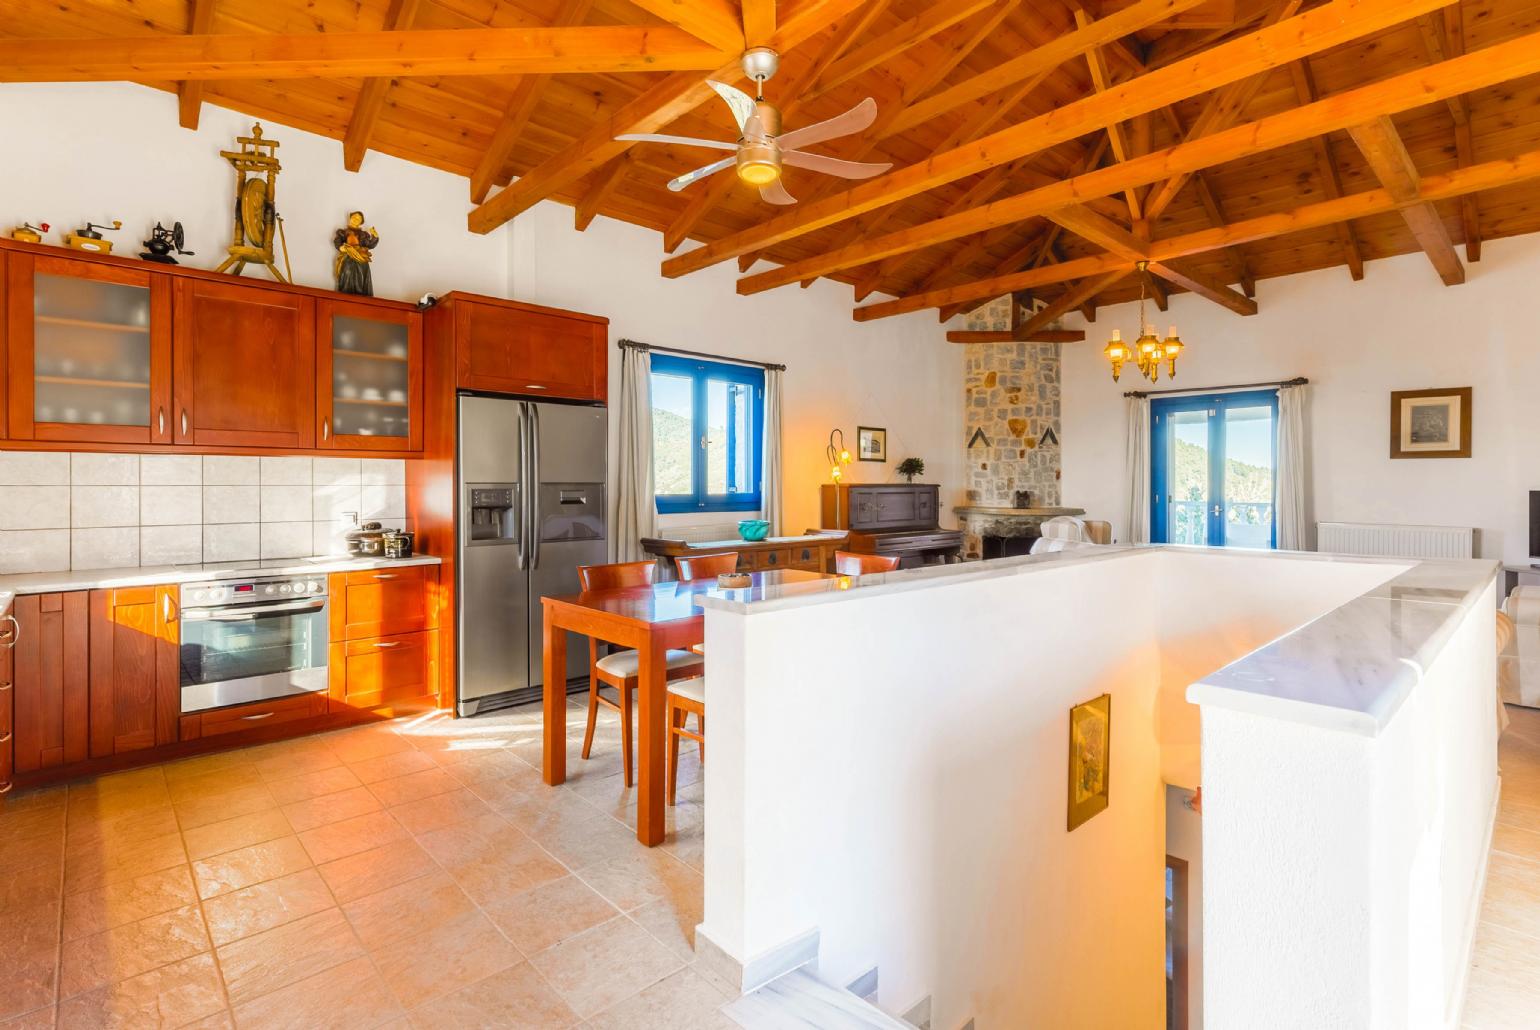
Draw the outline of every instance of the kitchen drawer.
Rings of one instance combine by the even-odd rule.
[[[792,563],[792,550],[787,547],[753,552],[755,570],[770,570],[788,568]]]
[[[401,709],[434,707],[436,702],[438,632],[426,631],[331,643],[329,676],[330,694],[334,711],[341,708],[374,710],[384,706]]]
[[[328,708],[327,694],[318,692],[274,699],[263,702],[217,709],[182,717],[181,740],[187,740],[250,731],[327,714]]]
[[[337,574],[330,576],[330,638],[332,643],[420,631],[436,628],[438,566],[416,565]]]

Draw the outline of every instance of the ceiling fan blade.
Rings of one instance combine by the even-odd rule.
[[[734,164],[737,156],[732,156],[694,170],[674,178],[667,183],[668,189],[675,192],[682,190],[693,183]]]
[[[788,205],[798,202],[785,189],[781,180],[777,179],[766,185],[760,187],[760,194],[762,199],[771,204]]]
[[[735,87],[713,80],[707,80],[708,84],[718,93],[731,109],[737,125],[741,131],[755,112],[755,102],[753,98]]]
[[[873,163],[848,161],[825,156],[798,151],[783,151],[782,158],[784,164],[850,179],[867,179],[886,172],[892,168],[892,162]]]
[[[619,141],[642,142],[651,142],[700,147],[720,150],[733,151],[737,150],[737,143],[663,134],[638,133],[636,134],[624,134],[614,138]]]
[[[784,133],[777,139],[783,150],[795,148],[863,131],[874,122],[877,114],[877,104],[872,98],[868,98],[842,114],[830,119]]]

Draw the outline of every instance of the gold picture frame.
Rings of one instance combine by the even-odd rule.
[[[1390,458],[1395,459],[1418,458],[1471,458],[1472,387],[1391,392]]]
[[[1067,813],[1067,830],[1071,832],[1108,807],[1110,772],[1110,694],[1105,694],[1075,706],[1070,711]]]

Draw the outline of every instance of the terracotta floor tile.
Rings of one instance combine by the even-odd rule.
[[[168,763],[162,767],[166,783],[170,784],[194,779],[211,772],[224,770],[232,767],[251,764],[251,749],[240,748],[227,751],[215,752]]]
[[[402,776],[375,781],[367,787],[384,806],[398,806],[458,789],[461,785],[456,779],[441,769],[434,767]]]
[[[569,875],[524,891],[483,903],[483,910],[524,955],[532,955],[618,915],[618,910],[576,877]]]
[[[187,864],[178,864],[167,869],[95,889],[69,895],[64,899],[63,940],[70,941],[197,903],[198,895]]]
[[[0,1018],[0,1027],[4,1030],[53,1030],[55,1024],[56,1008],[51,1004],[42,1008],[8,1018]]]
[[[260,784],[262,779],[256,768],[246,763],[230,765],[191,776],[168,781],[167,786],[172,804],[178,805],[196,800],[228,794]]]
[[[372,950],[402,939],[419,935],[474,911],[476,907],[454,881],[441,871],[430,875],[405,882],[344,905],[343,909],[363,944]]]
[[[586,1025],[594,1030],[734,1030],[738,1025],[719,1010],[729,998],[693,970],[683,969],[590,1018]]]
[[[184,831],[244,815],[271,809],[277,807],[277,803],[264,782],[235,789],[229,793],[191,799],[174,805],[178,822]]]
[[[323,864],[318,869],[339,903],[343,904],[425,875],[440,872],[440,868],[414,840],[406,839],[355,854]]]
[[[500,816],[488,811],[476,817],[419,835],[415,839],[441,864],[452,865],[487,857],[500,848],[521,848],[531,843],[530,838]]]
[[[309,856],[298,837],[286,836],[194,862],[193,871],[200,897],[206,899],[302,870],[312,865]]]
[[[210,935],[216,945],[222,945],[333,907],[335,903],[319,874],[312,867],[302,871],[251,886],[207,900],[202,904]]]
[[[371,951],[376,967],[404,1006],[410,1008],[473,983],[522,962],[523,956],[482,913],[472,911],[414,937],[400,939]]]
[[[633,831],[606,815],[596,812],[591,817],[572,820],[560,820],[542,828],[531,829],[528,835],[571,869],[578,870],[619,857],[631,855],[640,847]]]
[[[387,812],[374,812],[307,831],[299,837],[316,865],[408,838],[407,831]]]
[[[189,859],[194,860],[207,858],[293,834],[290,823],[278,809],[269,809],[185,831],[184,838]]]
[[[0,876],[8,876],[46,866],[56,871],[63,867],[64,839],[50,835],[9,842],[0,847]]]
[[[490,813],[490,807],[468,790],[461,788],[456,790],[426,798],[391,808],[390,812],[408,831],[420,835]]]
[[[65,861],[64,888],[66,894],[95,889],[114,883],[131,880],[147,874],[164,870],[186,862],[186,856],[181,833],[172,833],[128,846],[83,850],[70,855]]]
[[[0,811],[0,846],[13,841],[48,834],[62,834],[65,821],[66,806],[55,805],[43,807]]]
[[[360,779],[347,766],[339,765],[334,767],[268,782],[269,789],[281,806],[355,788],[361,784]]]
[[[602,924],[531,957],[532,964],[578,1014],[586,1018],[595,1015],[683,967],[681,960],[629,919],[621,917]]]
[[[493,1030],[498,1027],[516,1030],[559,1030],[576,1025],[580,1020],[529,963],[521,963],[421,1006],[412,1013],[414,1025],[425,1030],[453,1027],[463,1030]]]
[[[56,900],[4,911],[3,945],[0,949],[0,1018],[29,1012],[53,1001],[58,977],[60,905]]]
[[[362,785],[345,790],[286,805],[282,810],[296,832],[302,833],[306,831],[380,810],[382,806],[369,789]]]
[[[368,1030],[400,1017],[403,1012],[389,989],[376,973],[370,960],[359,959],[317,974],[235,1007],[235,1023],[244,1030]]]
[[[14,911],[20,908],[59,900],[62,894],[62,862],[56,861],[38,865],[34,865],[12,872],[0,873],[0,912]]]
[[[265,780],[274,781],[290,778],[298,775],[311,774],[341,765],[341,759],[336,755],[321,741],[309,738],[302,744],[297,743],[292,749],[255,762],[255,769]]]
[[[190,905],[63,944],[60,998],[69,998],[78,993],[135,976],[166,964],[208,951],[210,946],[203,919],[197,905]]]
[[[509,891],[521,891],[563,878],[569,873],[565,867],[537,845],[526,839],[521,845],[501,848],[483,858],[446,867],[448,872],[468,895],[479,905],[485,905],[506,896]]]
[[[226,1010],[216,1014],[186,1025],[182,1030],[236,1030],[230,1011]]]
[[[130,1029],[151,1026],[180,1027],[205,1017],[223,1012],[226,1006],[225,995],[213,957],[206,953],[177,961],[115,983],[99,987],[64,1001],[59,1007],[58,1024],[61,1030],[112,1028]]]
[[[72,855],[84,851],[120,850],[156,838],[179,832],[180,828],[172,808],[168,803],[136,810],[128,814],[107,819],[71,815],[65,839],[66,853]]]
[[[332,751],[344,762],[355,766],[393,754],[414,752],[415,748],[391,727],[365,727],[328,735],[328,743]]]
[[[436,768],[436,764],[427,755],[412,748],[407,744],[403,749],[367,758],[350,765],[351,770],[359,780],[366,784]]]
[[[631,911],[628,915],[659,941],[688,963],[696,959],[695,944],[696,928],[704,919],[703,895],[686,892],[645,904]]]
[[[324,970],[364,956],[365,952],[344,915],[339,909],[329,909],[219,947],[217,953],[232,1006],[239,1005]]]

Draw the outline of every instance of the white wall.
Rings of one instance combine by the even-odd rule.
[[[898,461],[913,454],[927,460],[926,480],[942,484],[945,516],[961,500],[963,479],[962,392],[963,348],[946,343],[931,312],[866,324],[853,322],[850,288],[821,281],[806,291],[795,286],[744,299],[734,293],[735,261],[676,281],[660,277],[661,235],[600,216],[584,234],[573,231],[570,207],[545,202],[494,233],[480,237],[464,230],[469,193],[466,179],[372,152],[357,175],[343,170],[340,142],[264,120],[264,133],[281,141],[277,195],[298,283],[331,286],[331,234],[351,209],[361,209],[382,236],[373,267],[377,295],[407,300],[455,289],[563,307],[610,317],[612,342],[624,339],[786,364],[784,417],[785,517],[791,533],[818,524],[817,488],[828,476],[822,453],[830,428],[842,427],[853,450],[857,424],[887,427],[890,462],[852,464],[846,481],[888,481]],[[0,135],[19,142],[0,163],[0,230],[27,220],[67,231],[88,220],[123,219],[125,230],[112,235],[119,253],[135,255],[154,222],[183,221],[194,256],[183,260],[197,268],[218,265],[229,235],[235,172],[217,154],[249,131],[254,118],[206,104],[196,133],[178,127],[173,95],[128,84],[5,85],[0,93]],[[611,391],[618,389],[619,351],[611,350]]]
[[[1353,283],[1342,267],[1259,282],[1260,315],[1244,318],[1188,294],[1172,296],[1170,312],[1154,316],[1160,329],[1174,322],[1187,346],[1174,384],[1162,379],[1157,388],[1214,386],[1307,376],[1312,382],[1310,430],[1313,441],[1314,520],[1478,526],[1480,556],[1527,562],[1527,491],[1540,488],[1533,441],[1540,437],[1540,348],[1534,344],[1533,286],[1540,273],[1540,236],[1490,241],[1463,286],[1443,287],[1424,256],[1415,254],[1369,263],[1364,281]],[[1114,326],[1129,334],[1138,319],[1131,304],[1101,309],[1084,342],[1064,346],[1063,481],[1065,502],[1085,507],[1091,516],[1113,520],[1119,540],[1126,538],[1124,391],[1147,386],[1131,368],[1114,384],[1100,349]],[[1394,390],[1473,386],[1473,456],[1469,459],[1389,460],[1389,394]]]

